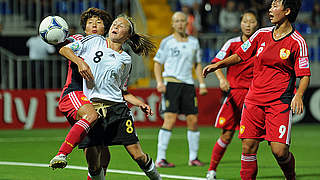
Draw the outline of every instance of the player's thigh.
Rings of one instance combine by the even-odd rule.
[[[110,115],[112,113],[112,117],[110,117],[103,119],[105,125],[106,123],[107,125],[105,131],[104,135],[104,139],[105,145],[127,145],[136,144],[139,140],[137,136],[133,120],[133,117],[127,112],[131,111],[126,107],[126,110],[120,111],[116,113],[115,114],[111,112],[109,110]],[[115,120],[110,124],[108,124],[109,123],[111,118]]]
[[[77,118],[78,120],[84,118],[90,122],[91,123],[92,123],[96,120],[98,119],[98,114],[95,109],[93,105],[91,103],[89,104],[85,104],[80,107],[77,112]]]
[[[218,113],[215,123],[215,127],[224,129],[229,130],[238,130],[241,118],[241,109],[236,105],[235,101],[238,101],[231,95],[233,94],[229,94],[224,100]]]
[[[198,101],[196,95],[195,87],[193,85],[183,84],[183,89],[181,95],[181,102],[179,106],[180,112],[182,114],[187,114],[185,115],[192,114],[198,114]]]
[[[77,117],[78,112],[80,107],[87,104],[91,104],[91,103],[86,97],[83,93],[82,91],[75,91],[71,92],[66,95],[59,100],[59,109],[66,117],[71,125],[73,125],[78,119],[79,121],[79,117]]]
[[[164,112],[179,113],[179,105],[181,102],[180,98],[182,91],[182,84],[180,83],[168,82],[166,86],[166,91],[164,94],[162,102],[164,103],[164,107],[162,104],[162,111]]]
[[[243,139],[247,138],[252,139],[261,139],[265,138],[265,109],[264,107],[255,105],[256,104],[245,103],[242,112],[239,134],[239,138]]]
[[[266,137],[265,139],[272,142],[279,142],[285,144],[290,144],[291,135],[292,117],[292,111],[289,104],[276,104],[278,105],[273,105],[269,107],[266,109],[267,113],[266,118]]]

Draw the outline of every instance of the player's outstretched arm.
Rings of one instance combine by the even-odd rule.
[[[74,53],[71,48],[64,46],[59,51],[59,53],[63,56],[76,64],[77,64],[80,75],[86,80],[90,82],[94,80],[94,78],[90,68],[86,62],[82,59],[74,54]]]
[[[216,63],[208,65],[204,68],[202,72],[202,76],[205,78],[208,74],[217,70],[218,69],[230,66],[238,63],[241,62],[241,58],[236,54],[234,54],[225,59]]]
[[[293,112],[294,113],[299,114],[303,113],[303,99],[302,101],[303,95],[309,84],[310,80],[310,76],[302,76],[300,80],[299,87],[294,97],[291,102],[291,108]]]
[[[140,108],[141,110],[148,115],[152,116],[153,115],[153,111],[151,110],[150,106],[146,104],[135,96],[127,91],[123,91],[123,96],[125,100],[126,101],[135,106],[141,107]]]

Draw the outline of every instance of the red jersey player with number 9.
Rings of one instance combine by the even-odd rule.
[[[269,142],[272,152],[283,172],[287,180],[295,180],[295,160],[293,155],[289,150],[292,119],[292,113],[301,114],[303,110],[303,104],[302,97],[309,83],[311,74],[309,65],[307,44],[301,35],[294,28],[291,24],[295,21],[301,6],[301,0],[273,0],[269,12],[271,23],[276,25],[273,27],[263,28],[257,31],[237,50],[235,54],[224,60],[208,66],[203,69],[203,76],[220,68],[232,65],[255,56],[253,80],[246,97],[241,119],[239,136],[242,140],[242,151],[240,175],[242,179],[248,180],[255,179],[258,171],[256,155],[260,141],[265,140]],[[294,94],[295,88],[296,77],[300,77],[300,82],[299,87]]]

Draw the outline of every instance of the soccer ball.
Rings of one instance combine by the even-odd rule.
[[[66,21],[62,18],[58,16],[48,16],[42,20],[39,26],[39,33],[42,39],[46,42],[54,45],[64,42],[66,38],[68,35],[68,25]]]

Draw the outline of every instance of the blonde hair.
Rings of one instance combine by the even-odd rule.
[[[134,53],[138,54],[139,55],[147,56],[154,53],[156,48],[156,47],[149,36],[135,32],[134,22],[133,18],[130,17],[124,14],[122,14],[116,17],[119,18],[121,17],[127,20],[129,24],[129,32],[130,36],[128,41],[127,42],[128,45],[130,46]]]

